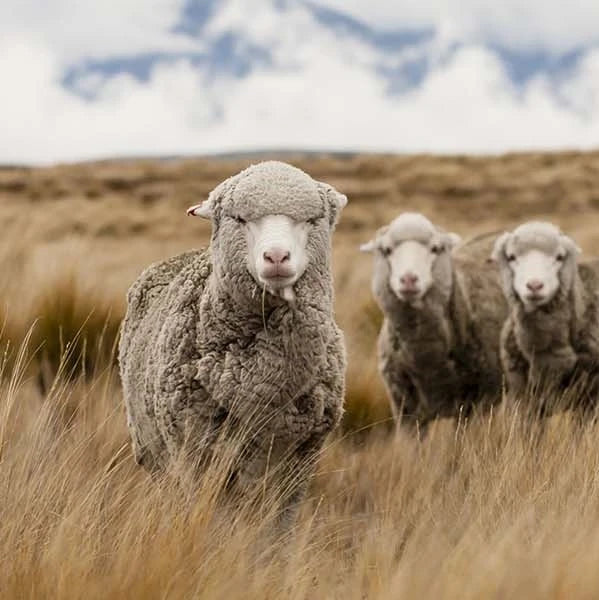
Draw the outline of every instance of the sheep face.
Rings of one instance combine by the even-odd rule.
[[[382,285],[386,285],[400,301],[417,307],[421,306],[423,298],[434,287],[438,287],[446,296],[452,284],[452,274],[451,251],[461,238],[455,234],[447,233],[438,229],[422,215],[406,213],[392,222],[390,226],[379,231],[375,239],[361,247],[361,251],[374,252],[376,262],[373,286],[376,290]]]
[[[493,253],[493,258],[499,265],[506,297],[522,304],[526,312],[530,312],[549,303],[559,294],[567,295],[572,287],[576,270],[576,257],[581,252],[572,239],[562,233],[554,226],[548,223],[531,222],[520,226],[511,233],[505,233],[497,239]]]
[[[312,229],[317,225],[315,221],[296,221],[285,215],[267,215],[258,219],[246,222],[247,250],[247,266],[249,271],[259,285],[264,286],[273,294],[282,291],[286,294],[290,293],[289,289],[285,292],[286,288],[291,288],[304,272],[309,262],[307,247],[308,239]]]
[[[235,281],[227,287],[235,289],[237,293],[255,296],[256,285],[275,296],[290,302],[295,299],[295,285],[308,271],[318,273],[317,277],[325,279],[329,264],[331,232],[335,225],[340,212],[348,199],[326,184],[314,180],[301,171],[283,163],[267,162],[255,166],[224,182],[211,193],[207,201],[188,210],[188,214],[213,219],[213,232],[211,246],[215,271],[221,280]]]

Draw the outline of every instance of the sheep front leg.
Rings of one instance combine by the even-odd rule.
[[[392,354],[382,354],[379,360],[381,374],[387,393],[392,414],[395,422],[397,426],[405,426],[410,429],[416,424],[418,415],[418,391],[414,385],[410,376],[404,367],[400,358]]]
[[[509,392],[516,398],[522,398],[526,393],[528,385],[529,373],[530,367],[528,362],[518,346],[512,322],[507,321],[502,331],[500,343],[500,358],[506,385]]]
[[[421,411],[427,421],[433,420],[438,417],[451,417],[458,416],[460,409],[460,405],[463,401],[459,381],[453,361],[447,360],[431,366],[427,369],[419,372],[416,381],[420,390],[421,402]]]
[[[289,437],[289,446],[294,450],[289,458],[286,470],[291,478],[290,485],[284,486],[289,492],[282,497],[280,527],[288,527],[294,522],[299,505],[304,496],[327,437],[340,423],[343,413],[345,354],[340,348],[341,334],[334,329],[330,341],[327,346],[326,363],[322,368],[318,381],[310,391],[295,398],[291,404],[286,425]]]

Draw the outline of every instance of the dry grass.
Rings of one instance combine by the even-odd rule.
[[[578,425],[567,413],[551,419],[544,428],[526,418],[522,410],[504,403],[494,414],[479,416],[457,428],[439,422],[424,442],[383,433],[364,439],[334,438],[324,452],[308,498],[303,502],[299,524],[283,538],[273,540],[271,529],[276,513],[268,503],[256,512],[243,505],[232,511],[217,510],[219,464],[197,494],[189,498],[170,480],[153,482],[135,467],[128,452],[118,384],[110,369],[90,382],[60,386],[48,398],[40,398],[26,380],[5,381],[0,392],[0,498],[0,578],[3,598],[320,598],[591,598],[599,585],[596,563],[599,558],[599,454],[597,425]],[[65,419],[64,404],[74,407]]]
[[[217,501],[224,468],[215,463],[199,491],[191,496],[171,480],[151,481],[131,460],[113,352],[126,287],[148,262],[207,241],[209,226],[184,216],[184,208],[206,194],[219,180],[242,167],[242,162],[196,161],[65,166],[47,170],[0,170],[0,267],[2,343],[0,394],[0,598],[10,598],[437,598],[594,598],[599,585],[599,425],[563,413],[541,423],[529,413],[530,402],[504,402],[489,413],[458,424],[438,422],[423,442],[372,424],[388,422],[389,412],[377,371],[374,347],[380,317],[369,293],[369,259],[356,253],[356,246],[400,210],[416,208],[465,236],[535,217],[552,219],[573,234],[588,253],[599,253],[598,219],[599,154],[507,156],[494,159],[415,157],[298,158],[295,162],[348,193],[350,200],[334,243],[338,320],[346,332],[349,360],[346,426],[324,451],[296,528],[280,539],[272,538],[277,506],[270,499],[225,510]]]

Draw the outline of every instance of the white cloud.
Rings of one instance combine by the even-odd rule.
[[[22,36],[49,47],[53,56],[62,65],[88,58],[105,58],[120,55],[134,55],[140,52],[190,50],[198,48],[198,43],[185,36],[171,32],[179,19],[186,0],[4,0],[0,4],[0,39],[9,36]]]
[[[496,56],[476,44],[458,51],[447,63],[438,64],[418,88],[399,96],[388,96],[385,80],[369,66],[337,53],[329,40],[301,53],[301,68],[278,71],[259,69],[243,80],[221,77],[211,82],[186,61],[155,66],[147,83],[122,75],[104,82],[94,82],[99,96],[90,102],[71,94],[60,85],[61,57],[36,37],[13,36],[0,39],[0,81],[11,81],[0,93],[0,162],[46,162],[132,154],[209,153],[243,149],[270,148],[455,152],[488,152],[535,148],[590,147],[599,143],[599,51],[588,52],[577,71],[557,90],[541,77],[515,90]]]
[[[407,27],[433,27],[449,38],[474,41],[489,40],[519,49],[542,49],[552,52],[562,52],[584,45],[599,43],[599,2],[595,0],[577,0],[573,2],[558,0],[403,0],[396,1],[382,0],[310,0],[315,3],[342,11],[376,27],[387,29]]]
[[[441,39],[472,42],[491,41],[519,49],[542,49],[558,53],[584,45],[599,45],[599,2],[595,0],[577,0],[571,3],[559,0],[402,0],[308,0],[314,3],[340,10],[381,29],[395,29],[407,27],[433,27]],[[121,55],[134,55],[141,52],[198,50],[202,42],[172,31],[180,18],[187,0],[3,0],[0,4],[0,37],[17,34],[25,35],[49,46],[62,65],[86,58],[103,58]],[[250,39],[263,40],[272,36],[273,28],[295,28],[291,35],[296,36],[307,31],[310,25],[299,0],[288,5],[286,18],[279,19],[273,9],[273,0],[219,0],[217,15],[209,25],[209,30],[216,33],[231,27],[245,33]]]
[[[44,4],[34,0],[0,2],[0,81],[11,82],[0,91],[0,162],[50,162],[121,155],[200,153],[266,148],[456,152],[494,152],[518,149],[575,147],[584,148],[599,144],[599,50],[588,50],[566,80],[557,83],[540,76],[515,90],[498,57],[483,46],[489,39],[522,46],[548,43],[553,52],[594,39],[594,23],[599,22],[599,3],[582,0],[566,9],[552,0],[533,0],[517,10],[515,0],[500,3],[466,0],[458,6],[448,0],[394,3],[380,0],[314,0],[348,10],[376,24],[391,27],[434,25],[439,28],[435,43],[422,48],[412,47],[385,57],[360,40],[339,39],[334,32],[317,26],[301,4],[287,9],[283,18],[273,9],[272,0],[226,0],[207,28],[207,35],[218,35],[232,28],[248,41],[270,49],[275,68],[260,68],[241,80],[226,75],[211,79],[186,60],[158,63],[145,83],[124,74],[110,78],[92,73],[77,82],[78,89],[93,93],[94,100],[83,99],[61,86],[66,66],[90,57],[103,58],[154,51],[198,50],[201,43],[171,32],[185,0],[104,0],[55,0]],[[419,51],[431,58],[432,69],[418,87],[398,96],[389,96],[386,79],[377,72],[376,64],[397,65]],[[435,49],[456,38],[469,43],[446,60],[439,60]]]

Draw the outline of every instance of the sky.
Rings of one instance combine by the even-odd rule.
[[[105,0],[2,0],[0,8],[0,163],[44,164],[119,156],[188,155],[271,149],[460,153],[492,153],[536,149],[583,149],[599,147],[599,3],[595,0],[562,1],[414,0]]]

